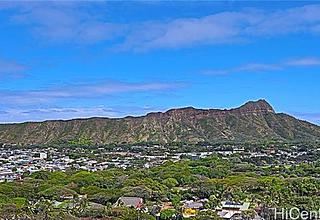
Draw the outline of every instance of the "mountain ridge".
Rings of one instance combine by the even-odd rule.
[[[124,143],[149,142],[157,142],[161,143],[180,142],[194,143],[203,141],[212,142],[226,140],[238,141],[261,140],[269,139],[276,140],[320,140],[320,127],[309,122],[300,120],[283,113],[276,113],[272,106],[266,101],[262,99],[257,101],[250,101],[236,108],[226,109],[198,109],[190,107],[170,109],[164,112],[155,112],[149,113],[143,116],[129,116],[122,118],[116,118],[98,117],[64,120],[51,120],[40,122],[29,122],[10,124],[0,124],[0,142],[5,143],[41,144],[56,143],[65,143],[83,137],[90,139],[95,144]]]

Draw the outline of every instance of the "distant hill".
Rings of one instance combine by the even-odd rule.
[[[286,114],[275,112],[271,105],[264,100],[248,102],[240,107],[228,110],[210,109],[206,110],[202,109],[197,109],[190,107],[170,110],[165,112],[150,113],[145,116],[139,117],[127,117],[118,119],[102,118],[77,119],[64,121],[60,120],[40,122],[31,122],[15,124],[4,124],[0,125],[0,142],[7,143],[42,144],[51,143],[61,143],[79,139],[81,137],[85,137],[89,139],[94,143],[115,143],[158,142],[162,143],[179,142],[183,142],[196,143],[202,141],[212,142],[221,141],[248,141],[272,139],[278,140],[299,141],[305,141],[320,140],[320,127],[305,121],[299,120]]]

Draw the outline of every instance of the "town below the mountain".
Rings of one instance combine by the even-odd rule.
[[[0,219],[140,219],[204,219],[284,219],[279,210],[294,208],[299,211],[317,211],[320,204],[320,142],[287,142],[263,141],[265,142],[221,143],[211,144],[207,143],[189,144],[184,143],[162,144],[143,143],[130,145],[82,146],[20,146],[12,144],[2,144],[0,151],[1,156],[0,167]]]

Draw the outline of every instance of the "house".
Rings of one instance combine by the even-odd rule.
[[[3,170],[1,171],[0,172],[0,182],[4,182],[6,181],[10,182],[16,179],[16,175],[10,170]]]
[[[113,206],[116,207],[132,207],[138,209],[142,208],[143,206],[143,199],[138,197],[120,197],[117,201]]]
[[[163,210],[170,209],[174,209],[174,207],[172,203],[173,202],[163,202],[161,206],[161,212]]]
[[[239,217],[243,211],[245,211],[249,209],[250,203],[246,202],[245,203],[241,203],[226,201],[221,202],[221,204],[222,205],[216,208],[218,216],[224,219],[239,219]]]
[[[188,218],[196,216],[201,209],[203,209],[204,206],[202,202],[201,201],[197,201],[189,200],[190,201],[185,201],[182,208],[183,212],[183,216],[184,218]]]

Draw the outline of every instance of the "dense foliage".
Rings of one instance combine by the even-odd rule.
[[[120,196],[135,196],[143,198],[146,206],[151,210],[154,205],[160,205],[164,202],[171,201],[175,208],[166,210],[161,213],[162,219],[170,219],[173,213],[179,213],[181,209],[181,200],[207,197],[208,201],[205,205],[208,210],[213,210],[221,200],[246,201],[251,202],[251,209],[261,205],[272,207],[300,207],[306,210],[317,210],[320,204],[320,163],[316,161],[312,163],[304,163],[287,166],[258,166],[249,162],[242,162],[237,155],[223,159],[217,156],[199,160],[184,160],[177,162],[168,162],[160,166],[149,169],[130,169],[124,170],[115,168],[97,172],[78,171],[58,172],[51,172],[43,171],[31,174],[19,182],[5,182],[0,184],[0,216],[5,219],[15,218],[26,219],[76,219],[80,217],[91,217],[111,219],[156,219],[151,215],[131,209],[111,207]],[[202,213],[196,218],[211,219],[216,218],[214,213]]]

